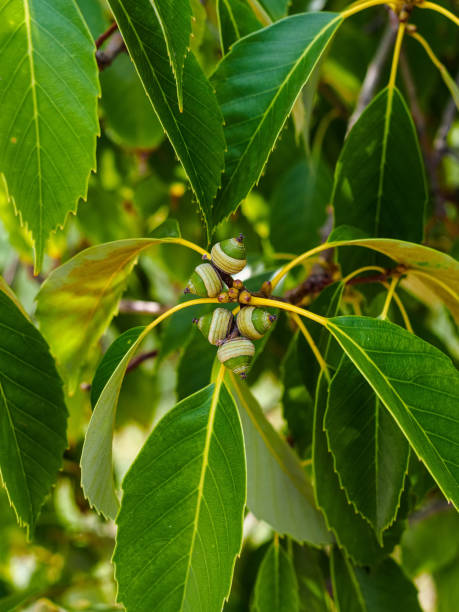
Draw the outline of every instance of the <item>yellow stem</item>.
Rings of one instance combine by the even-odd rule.
[[[416,32],[410,32],[410,36],[421,44],[431,60],[435,66],[441,70],[444,68],[443,64],[437,58],[429,44],[423,36]]]
[[[369,1],[354,3],[347,9],[341,12],[341,16],[345,19],[359,12],[371,7],[384,4],[394,4],[386,1],[388,0],[367,0]]]
[[[359,303],[357,300],[353,300],[351,303],[355,314],[356,316],[360,316],[362,315],[362,311]]]
[[[295,256],[294,254],[286,253],[278,253],[276,252],[272,254],[269,256],[273,259],[283,259],[292,260],[296,257]]]
[[[204,249],[192,242],[182,238],[176,238],[172,240],[171,241],[194,250],[202,255],[205,255],[210,258],[210,254]]]
[[[388,289],[386,298],[380,317],[383,320],[387,318],[388,310],[398,282],[399,282],[399,276],[393,276],[392,280]]]
[[[298,314],[292,313],[292,317],[309,345],[321,368],[328,382],[330,382],[330,375],[328,370],[327,365],[320,351],[310,333],[302,321]]]
[[[201,298],[192,300],[181,303],[171,308],[152,321],[145,329],[141,334],[142,338],[152,330],[156,326],[174,313],[191,306],[203,304],[208,304],[219,303],[217,298]]]
[[[403,37],[406,29],[406,24],[402,22],[398,26],[397,37],[395,43],[392,64],[388,87],[393,88],[396,82],[396,78],[399,61]]]
[[[419,7],[419,8],[430,9],[439,13],[442,14],[449,19],[459,27],[459,18],[447,9],[435,3],[427,1],[425,1],[415,5]]]
[[[342,279],[341,282],[345,284],[350,280],[356,276],[363,272],[370,271],[378,271],[384,274],[386,273],[386,271],[383,267],[374,265],[375,266],[365,266],[355,270]]]
[[[399,309],[404,322],[406,328],[409,332],[414,333],[412,328],[411,323],[406,310],[402,301],[396,291],[395,293],[394,291],[393,298],[397,305]],[[390,289],[390,285],[384,281],[382,284],[387,288],[385,289]]]
[[[256,297],[252,296],[250,303],[250,305],[259,306],[265,306],[275,308],[277,308],[291,312],[291,313],[295,313],[310,319],[326,327],[327,322],[326,318],[291,304],[285,302],[269,299]]]

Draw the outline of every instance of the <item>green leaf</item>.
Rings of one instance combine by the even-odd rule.
[[[367,565],[379,562],[385,556],[391,552],[399,536],[399,527],[396,522],[388,531],[383,534],[383,547],[378,541],[374,531],[368,522],[349,504],[335,471],[333,457],[328,449],[326,434],[323,429],[323,421],[326,408],[328,391],[325,378],[320,375],[316,396],[314,420],[313,447],[313,473],[317,503],[325,516],[327,525],[333,532],[340,547],[345,549],[346,553],[357,563]]]
[[[287,534],[300,542],[306,541],[316,545],[322,545],[331,541],[330,535],[325,528],[322,516],[316,508],[311,485],[297,456],[266,419],[260,407],[246,385],[231,374],[231,390],[238,406],[244,432],[246,453],[248,486],[247,491],[247,505],[257,518],[266,521],[280,534]]]
[[[112,457],[112,443],[116,412],[116,408],[121,387],[128,364],[145,335],[145,327],[137,327],[128,330],[114,341],[105,354],[97,369],[91,388],[91,403],[94,409],[85,438],[81,456],[81,483],[83,491],[91,506],[108,518],[114,519],[117,513],[119,505],[113,476]]]
[[[0,467],[1,477],[20,524],[27,526],[28,532],[32,532],[45,499],[56,480],[58,471],[61,465],[63,453],[67,445],[66,434],[67,414],[62,389],[62,384],[45,341],[4,287],[0,284],[0,325],[1,335],[0,358]]]
[[[225,135],[228,149],[225,159],[225,172],[223,176],[221,189],[218,194],[214,206],[214,223],[220,222],[234,211],[259,178],[269,155],[300,91],[309,78],[342,20],[339,14],[323,12],[294,15],[256,32],[236,42],[229,53],[222,60],[212,78],[225,121]]]
[[[342,554],[337,547],[333,547],[330,558],[331,575],[335,605],[338,612],[367,612],[367,608],[364,600],[352,565],[349,559]]]
[[[76,212],[78,200],[86,197],[89,175],[96,166],[95,153],[98,124],[97,114],[98,74],[92,38],[73,0],[8,2],[4,0],[0,6],[0,47],[2,51],[2,77],[0,81],[0,96],[2,111],[0,115],[0,171],[5,175],[9,194],[22,222],[31,230],[34,242],[35,270],[40,270],[49,233],[64,224],[69,211]]]
[[[243,438],[238,414],[232,398],[224,386],[219,388],[212,384],[181,402],[162,419],[152,433],[124,479],[122,505],[117,519],[118,533],[114,559],[119,590],[118,598],[128,609],[138,612],[157,610],[202,610],[219,612],[229,592],[236,555],[240,552],[246,487]]]
[[[327,321],[327,327],[387,408],[419,457],[424,463],[449,501],[459,508],[459,419],[457,413],[459,398],[459,374],[448,357],[436,348],[398,326],[386,321],[355,317],[337,317]]]
[[[287,12],[288,5],[290,4],[290,0],[259,0],[260,5],[264,8],[271,18],[275,20],[279,19],[285,16]]]
[[[225,144],[223,132],[221,112],[211,86],[199,65],[192,52],[188,53],[183,69],[183,113],[179,109],[176,87],[161,26],[150,0],[108,0],[112,9],[130,54],[157,115],[172,144],[175,151],[183,165],[204,216],[208,231],[210,231],[211,208],[213,199],[221,183],[221,175],[224,165],[224,152]]]
[[[114,142],[123,146],[138,149],[152,149],[157,148],[164,138],[163,128],[152,109],[144,90],[141,82],[129,57],[125,54],[121,54],[115,61],[101,73],[100,78],[102,93],[101,105],[104,111],[105,131]]]
[[[368,612],[386,612],[389,610],[403,610],[403,612],[421,612],[421,608],[418,600],[416,587],[406,576],[400,566],[391,558],[387,558],[378,565],[368,568],[355,568],[355,574],[367,608]]]
[[[161,243],[183,244],[182,238],[166,237],[161,238],[129,239],[106,243],[84,250],[51,273],[43,284],[37,296],[37,310],[36,314],[42,332],[50,345],[58,366],[71,391],[75,388],[82,368],[88,356],[108,326],[117,309],[118,302],[125,288],[126,280],[135,264],[140,253],[153,245]]]
[[[425,293],[436,294],[450,310],[456,321],[459,322],[459,262],[449,255],[422,245],[398,240],[371,238],[360,238],[349,240],[334,240],[327,243],[330,248],[342,246],[359,246],[372,249],[389,257],[405,267],[407,278],[403,279],[401,286],[414,293],[421,299]]]
[[[415,128],[408,109],[398,89],[394,87],[386,87],[367,107],[353,127],[346,140],[336,167],[333,201],[336,225],[350,224],[366,232],[368,236],[380,236],[397,238],[420,242],[423,238],[424,212],[428,195],[423,163]]]
[[[228,52],[232,44],[241,38],[261,28],[262,24],[258,20],[246,1],[242,0],[217,0],[217,12],[221,46],[223,55]]]
[[[422,573],[427,573],[431,574],[439,571],[455,560],[459,553],[459,516],[454,509],[443,508],[434,514],[428,515],[421,519],[413,520],[404,533],[401,540],[401,555],[403,568],[409,576],[414,577]]]
[[[408,612],[422,612],[417,597],[417,590],[405,575],[399,565],[392,558],[387,558],[379,564],[370,568],[357,568],[336,549],[333,549],[331,559],[331,566],[334,597],[338,612],[387,612],[387,610],[401,610]]]
[[[328,556],[324,551],[307,545],[298,545],[293,542],[293,560],[298,581],[299,586],[300,608],[301,612],[329,612],[331,608],[327,586],[328,574]]]
[[[299,612],[299,596],[298,583],[293,564],[290,558],[285,551],[279,544],[278,540],[275,540],[268,549],[260,565],[255,585],[253,603],[251,607],[252,612]]]
[[[334,458],[335,470],[349,501],[374,527],[377,536],[392,523],[396,516],[407,470],[409,451],[409,445],[395,422],[382,405],[372,388],[361,375],[349,359],[344,357],[329,387],[328,402],[324,422],[329,448]]]
[[[151,0],[157,18],[160,24],[161,28],[166,44],[169,57],[175,77],[177,89],[178,101],[180,110],[183,111],[183,78],[184,62],[189,50],[191,32],[192,30],[192,13],[190,0]]]
[[[290,169],[279,181],[278,186],[273,195],[270,210],[270,240],[275,250],[280,252],[301,253],[320,243],[320,230],[327,218],[326,207],[328,206],[332,187],[330,173],[323,163],[316,164],[311,159],[302,161]]]

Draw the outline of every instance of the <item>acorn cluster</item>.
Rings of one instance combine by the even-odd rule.
[[[239,302],[241,308],[236,317],[227,309],[219,308],[193,321],[210,343],[218,347],[217,356],[220,362],[242,378],[246,377],[256,349],[252,341],[261,339],[276,318],[265,310],[249,305],[252,296],[244,287],[242,281],[232,279],[232,275],[241,272],[246,264],[246,254],[243,235],[236,237],[217,243],[211,249],[211,259],[197,266],[189,279],[185,293],[192,293],[201,297],[216,297],[220,303]],[[224,292],[224,284],[228,289]]]

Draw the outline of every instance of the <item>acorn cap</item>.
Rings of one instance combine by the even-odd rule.
[[[226,338],[230,331],[232,326],[233,318],[231,311],[223,308],[216,308],[214,311],[203,316],[196,320],[197,326],[210,343],[214,345],[217,345]]]
[[[202,263],[195,268],[188,282],[185,292],[194,294],[203,297],[216,297],[221,292],[222,286],[222,282],[219,275],[210,263]]]
[[[276,317],[265,310],[252,306],[241,308],[237,316],[237,325],[239,330],[242,335],[255,340],[262,338],[263,336],[271,326]]]
[[[212,262],[221,270],[230,275],[240,272],[246,266],[246,253],[242,234],[238,237],[225,240],[215,244],[212,248],[211,253]]]
[[[247,376],[253,356],[255,352],[255,345],[247,338],[239,337],[228,340],[221,345],[217,352],[217,356],[220,362],[226,367],[243,378]]]

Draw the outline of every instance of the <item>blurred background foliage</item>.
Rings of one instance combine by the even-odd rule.
[[[196,254],[175,246],[160,246],[143,254],[131,277],[120,311],[88,364],[82,385],[68,400],[70,415],[68,448],[58,482],[42,513],[33,543],[26,541],[25,532],[18,527],[5,493],[0,489],[0,610],[115,610],[115,586],[110,559],[114,544],[115,527],[90,511],[80,489],[79,461],[83,435],[90,416],[89,386],[95,367],[109,344],[127,328],[146,324],[152,317],[131,312],[134,300],[154,302],[161,308],[180,301],[188,276],[198,261]],[[4,191],[0,191],[0,271],[33,317],[35,295],[47,273],[86,247],[103,242],[148,235],[167,219],[178,219],[184,237],[206,247],[205,234],[185,176],[155,116],[127,54],[122,53],[101,72],[100,135],[97,153],[99,171],[91,176],[87,202],[80,202],[77,216],[70,216],[63,230],[52,236],[42,274],[34,278],[30,236],[19,228]],[[243,232],[248,246],[248,276],[264,275],[279,264],[278,254],[302,252],[324,240],[332,227],[329,205],[334,169],[368,69],[385,39],[393,39],[388,12],[383,6],[360,14],[343,23],[324,61],[315,87],[303,92],[257,186],[229,222],[218,227],[216,239]],[[120,396],[114,448],[115,472],[120,481],[154,424],[178,399],[201,387],[208,379],[214,355],[190,324],[193,315],[188,310],[175,316],[149,339],[142,350],[152,356],[127,374]],[[459,119],[452,114],[450,94],[419,44],[408,38],[404,45],[399,83],[416,122],[430,187],[425,244],[457,257],[459,253]],[[456,612],[459,600],[459,518],[445,504],[425,471],[413,463],[410,469],[412,514],[394,554],[410,577],[415,578],[425,611]],[[307,459],[310,452],[312,400],[299,373],[296,353],[298,341],[283,315],[266,342],[264,358],[256,362],[249,379],[269,418],[288,435],[293,432],[298,452]],[[248,514],[245,524],[246,537],[226,611],[247,611],[256,573],[272,532]],[[325,553],[299,546],[293,553],[307,610],[331,610],[330,573]],[[446,310],[417,302],[403,294],[415,331],[459,362],[459,344],[456,331]],[[194,0],[193,50],[208,75],[221,57],[215,2]],[[417,11],[413,20],[453,76],[459,65],[458,33],[453,24],[426,11]],[[112,23],[104,0],[77,0],[95,39]],[[289,14],[310,10],[340,10],[347,4],[341,0],[291,0]],[[373,314],[381,297],[373,288],[356,294],[363,313]],[[388,81],[391,46],[386,61],[380,64],[379,89]],[[304,270],[290,276],[286,291],[304,276]],[[447,139],[439,132],[450,115],[452,119]],[[101,50],[117,42],[113,37]],[[444,2],[454,12],[455,2]]]

